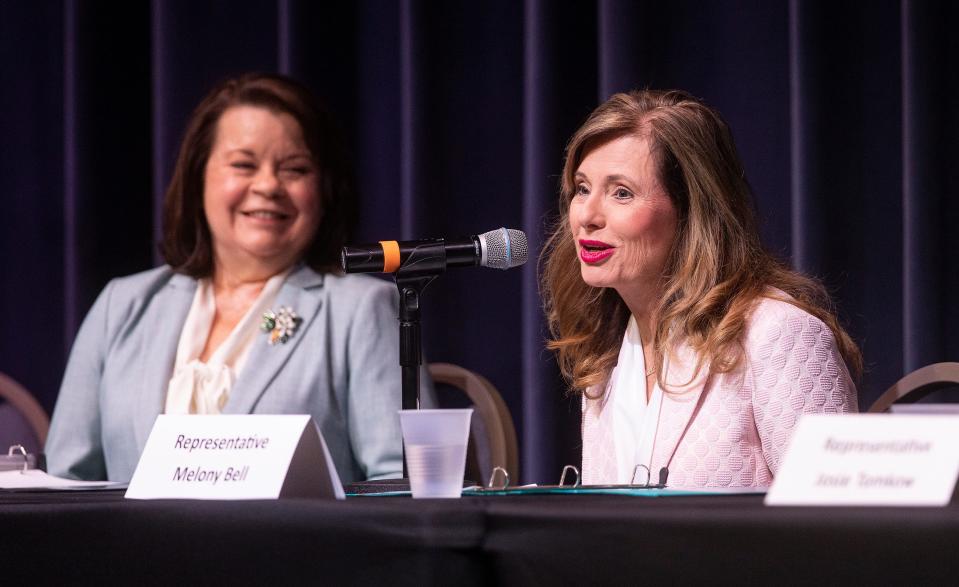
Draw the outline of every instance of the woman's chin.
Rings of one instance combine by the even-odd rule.
[[[586,284],[592,287],[602,288],[605,287],[611,287],[612,284],[608,274],[599,268],[590,266],[581,267],[581,277]]]
[[[255,264],[260,266],[274,268],[276,272],[282,271],[297,261],[301,255],[293,252],[295,248],[288,242],[281,245],[269,246],[246,246],[236,249],[231,252],[225,250],[223,255],[218,255],[219,259],[227,262],[231,261],[245,265]]]

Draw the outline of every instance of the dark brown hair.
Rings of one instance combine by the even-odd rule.
[[[604,383],[615,364],[631,311],[614,289],[589,287],[581,278],[569,217],[570,202],[575,190],[575,173],[586,154],[595,147],[622,136],[633,135],[647,139],[658,175],[674,206],[678,217],[676,237],[664,270],[664,293],[654,313],[656,321],[652,342],[657,366],[661,366],[668,350],[677,338],[684,339],[699,356],[696,372],[706,364],[711,372],[730,372],[741,363],[748,314],[759,297],[774,297],[795,305],[826,323],[853,377],[861,374],[862,354],[835,317],[828,294],[818,281],[788,268],[762,248],[754,212],[751,193],[730,130],[721,115],[684,91],[646,91],[616,94],[596,109],[569,141],[562,178],[559,219],[542,252],[542,292],[552,337],[548,347],[558,352],[559,366],[574,390],[580,391]],[[659,384],[666,389],[662,368],[658,370]]]
[[[221,82],[200,102],[189,120],[163,204],[163,239],[159,247],[165,261],[177,271],[195,277],[211,276],[213,269],[212,238],[203,207],[204,175],[220,118],[228,108],[239,105],[251,105],[292,116],[299,124],[305,142],[318,169],[321,218],[315,237],[303,254],[303,260],[316,271],[327,272],[339,270],[340,250],[350,236],[357,214],[357,199],[354,192],[352,171],[341,136],[330,114],[309,90],[289,78],[273,74],[251,73]]]

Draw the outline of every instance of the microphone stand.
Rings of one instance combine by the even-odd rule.
[[[400,350],[400,363],[402,371],[402,409],[406,410],[419,409],[420,369],[422,362],[422,347],[420,317],[421,306],[420,301],[422,293],[429,284],[446,269],[446,249],[442,241],[438,243],[425,243],[416,247],[393,276],[399,292]],[[403,476],[408,478],[404,447],[403,456]]]

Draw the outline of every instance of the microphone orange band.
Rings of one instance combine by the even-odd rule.
[[[401,259],[399,246],[397,241],[379,241],[384,253],[384,261],[383,272],[387,273],[391,273],[397,270],[400,266]]]

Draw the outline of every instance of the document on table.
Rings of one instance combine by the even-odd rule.
[[[26,470],[16,470],[0,471],[0,489],[12,489],[27,490],[31,489],[44,490],[113,489],[125,487],[126,484],[114,482],[100,481],[80,481],[62,478],[50,475],[38,469],[28,469]]]
[[[546,486],[533,484],[506,488],[485,488],[477,486],[465,487],[462,492],[462,496],[504,496],[527,495],[614,495],[645,497],[693,496],[718,495],[761,495],[766,493],[767,487],[679,489],[648,487],[640,487],[624,485]],[[412,495],[409,490],[357,493],[348,493],[348,497],[391,497]]]
[[[645,497],[728,495],[753,494],[761,495],[766,493],[767,488],[763,487],[729,488],[699,488],[677,489],[658,487],[641,487],[626,485],[591,485],[569,486],[537,486],[533,485],[509,488],[498,488],[464,489],[463,495],[590,495],[616,495]]]

